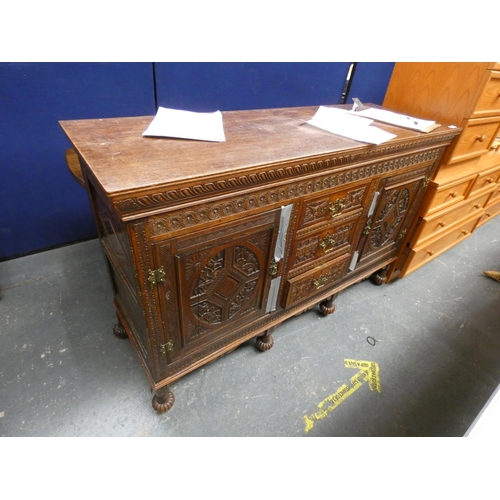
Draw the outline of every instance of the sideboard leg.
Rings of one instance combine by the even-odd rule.
[[[154,396],[152,400],[152,405],[155,411],[159,413],[164,413],[171,409],[174,403],[175,399],[174,394],[170,390],[168,386],[166,386],[159,389]]]
[[[335,306],[333,303],[336,298],[339,294],[334,294],[325,300],[321,302],[320,301],[319,307],[323,315],[327,315],[332,314],[335,310]]]
[[[266,351],[272,348],[274,344],[274,341],[272,337],[272,333],[274,332],[275,328],[274,326],[266,331],[264,335],[257,337],[256,342],[257,348],[261,351]]]
[[[375,284],[379,286],[387,283],[387,277],[388,267],[385,267],[374,273],[371,277],[371,281]]]
[[[119,319],[118,322],[113,328],[113,332],[116,337],[120,339],[127,339],[128,337],[127,333]]]

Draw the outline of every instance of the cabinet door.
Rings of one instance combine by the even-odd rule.
[[[386,259],[395,255],[408,229],[425,192],[429,177],[432,170],[432,164],[416,171],[387,178],[382,180],[373,203],[358,249],[359,256],[356,268],[374,263],[379,260]]]
[[[164,331],[164,340],[170,342],[169,358],[172,362],[179,356],[190,354],[196,349],[202,349],[199,353],[203,358],[203,347],[210,345],[206,352],[222,348],[245,334],[250,324],[266,315],[271,282],[279,275],[280,266],[273,266],[276,243],[280,226],[281,208],[260,215],[216,226],[178,239],[155,244],[155,259],[165,272],[165,279],[159,288],[159,298]]]

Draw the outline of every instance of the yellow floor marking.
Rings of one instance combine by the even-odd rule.
[[[321,420],[336,408],[357,390],[361,387],[364,382],[369,382],[370,390],[377,390],[380,394],[381,388],[379,374],[380,370],[377,362],[348,359],[344,359],[345,368],[354,368],[360,370],[350,380],[350,385],[343,384],[337,391],[326,398],[318,404],[319,410],[313,414],[304,416],[305,428],[305,432],[309,432],[314,426],[314,422]],[[325,409],[322,409],[328,404]]]

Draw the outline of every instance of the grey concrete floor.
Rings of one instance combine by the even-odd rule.
[[[483,270],[500,270],[500,217],[479,228],[472,236],[408,277],[380,288],[365,280],[338,295],[335,313],[324,318],[314,309],[283,323],[274,334],[275,346],[262,354],[251,340],[229,354],[179,380],[171,386],[177,400],[171,410],[161,415],[152,410],[150,387],[129,341],[117,339],[111,332],[115,321],[111,289],[97,239],[0,263],[0,437],[74,436],[227,437],[277,437],[462,436],[500,382],[500,283],[484,276]],[[352,379],[360,369],[347,366],[345,359],[378,363],[380,389],[361,378],[355,387]],[[372,345],[367,342],[368,335],[379,341]]]

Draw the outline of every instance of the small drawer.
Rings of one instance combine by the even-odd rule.
[[[459,223],[451,228],[439,238],[431,240],[427,243],[423,243],[411,251],[400,274],[401,278],[416,270],[471,235],[481,216],[474,215],[474,216]]]
[[[431,216],[423,218],[420,223],[418,229],[413,238],[411,246],[421,245],[426,241],[431,240],[446,232],[452,226],[462,219],[468,219],[475,213],[478,217],[484,212],[483,209],[491,193],[485,193],[477,197],[466,200],[457,206],[453,205],[448,209]]]
[[[483,190],[488,191],[492,190],[496,188],[499,181],[500,175],[500,165],[494,168],[480,173],[473,184],[470,192],[469,196],[473,195],[479,191]]]
[[[489,151],[490,146],[497,134],[500,123],[499,117],[492,117],[490,118],[483,118],[467,120],[459,137],[450,147],[445,154],[443,159],[443,163],[454,163],[485,154]]]
[[[466,197],[471,186],[476,176],[470,176],[444,185],[438,185],[433,182],[431,182],[428,195],[430,200],[427,210],[427,215],[429,215],[461,201]]]
[[[369,190],[369,183],[364,184],[341,190],[306,201],[301,210],[299,217],[299,229],[322,223],[328,221],[332,221],[338,217],[356,210],[361,210],[365,205]]]
[[[500,185],[496,183],[495,188],[488,199],[487,204],[486,202],[485,208],[487,208],[498,201],[500,198]]]
[[[309,232],[296,240],[290,256],[291,269],[295,270],[294,274],[297,274],[317,265],[323,261],[328,260],[340,254],[349,252],[351,247],[353,235],[358,221],[358,217],[354,218],[352,217],[347,220],[340,221],[336,224],[327,226],[316,232]]]
[[[493,203],[492,204],[490,199],[488,205],[485,210],[485,212],[478,224],[478,226],[482,225],[500,214],[500,196],[494,199]]]
[[[288,307],[302,301],[320,294],[329,289],[343,278],[347,269],[351,257],[348,253],[322,266],[317,267],[306,273],[303,273],[296,277],[288,280],[288,285],[286,297],[286,303],[284,307]]]
[[[488,152],[480,158],[477,164],[477,169],[480,171],[500,166],[500,137],[497,135],[492,143]]]
[[[500,72],[496,71],[487,71],[485,77],[487,80],[485,85],[475,105],[472,117],[477,117],[499,115],[500,113]]]

